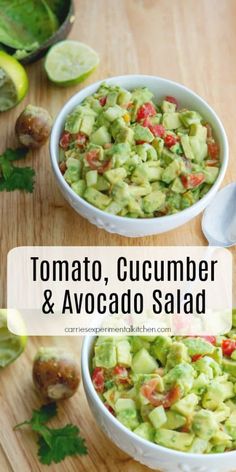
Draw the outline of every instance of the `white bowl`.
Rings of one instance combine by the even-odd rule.
[[[82,347],[81,365],[83,382],[85,391],[89,405],[98,424],[102,430],[116,446],[139,462],[155,470],[166,472],[231,472],[235,471],[236,463],[236,451],[216,454],[193,454],[180,452],[162,447],[147,441],[136,435],[124,426],[109,412],[100,399],[93,386],[90,374],[90,368],[94,342],[96,338],[89,336],[84,339]]]
[[[214,184],[208,193],[199,201],[190,207],[178,213],[172,215],[148,219],[143,217],[143,219],[123,217],[112,215],[98,209],[87,202],[75,193],[70,187],[64,179],[58,166],[59,154],[59,142],[66,118],[69,113],[88,96],[92,95],[98,88],[102,81],[93,84],[85,88],[73,96],[64,106],[57,117],[52,130],[50,142],[50,149],[52,168],[58,184],[65,198],[76,211],[98,227],[106,230],[109,232],[131,237],[138,237],[166,232],[182,225],[193,218],[206,208],[219,188],[221,184],[225,174],[228,162],[228,142],[224,128],[219,118],[209,105],[201,98],[189,89],[180,84],[159,77],[142,75],[127,75],[105,79],[108,84],[116,84],[127,89],[132,89],[138,87],[147,87],[152,91],[156,99],[160,99],[167,95],[175,96],[183,107],[189,108],[199,111],[202,115],[213,127],[216,139],[220,146],[220,152],[221,166],[219,174]]]

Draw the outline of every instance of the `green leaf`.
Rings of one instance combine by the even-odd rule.
[[[0,191],[6,190],[7,191],[20,190],[24,190],[27,192],[31,193],[33,192],[34,184],[34,180],[35,172],[33,168],[27,167],[22,168],[12,167],[12,171],[7,180],[0,179]]]
[[[0,18],[0,42],[7,46],[16,49],[34,50],[35,49],[52,35],[58,28],[58,21],[56,16],[52,11],[45,0],[26,0],[22,1],[16,0],[0,0],[0,9],[1,13]]]
[[[65,457],[69,456],[78,455],[87,455],[87,448],[85,444],[85,440],[79,435],[79,430],[76,426],[68,424],[64,428],[56,429],[52,429],[48,428],[51,434],[51,445],[50,447],[42,436],[39,437],[38,445],[39,445],[38,455],[40,460],[43,464],[49,465],[53,462],[58,463],[65,459]]]
[[[54,13],[57,17],[59,19],[60,23],[62,23],[68,13],[70,4],[70,2],[65,2],[65,0],[46,0],[46,2],[50,8]]]
[[[3,157],[7,159],[9,161],[19,160],[25,158],[28,152],[28,149],[26,148],[21,148],[13,149],[9,148],[4,151],[0,158],[0,162],[1,162],[1,158]]]
[[[51,419],[57,415],[57,406],[55,402],[54,403],[50,403],[42,406],[41,408],[37,410],[33,410],[32,416],[30,420],[27,420],[22,423],[16,425],[14,429],[17,429],[24,425],[31,425],[32,429],[36,430],[38,427],[43,425],[49,421]]]

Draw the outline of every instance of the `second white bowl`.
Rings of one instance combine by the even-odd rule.
[[[137,219],[112,215],[98,209],[90,204],[75,193],[67,183],[63,177],[58,166],[59,156],[59,142],[66,118],[69,113],[87,97],[95,93],[102,81],[96,83],[85,88],[73,96],[64,106],[57,117],[52,130],[50,142],[50,151],[52,168],[59,187],[65,198],[74,209],[78,213],[100,228],[102,228],[109,232],[131,237],[138,237],[155,234],[163,233],[178,227],[184,224],[202,212],[212,199],[219,188],[221,184],[225,174],[228,162],[228,142],[224,128],[219,118],[210,106],[201,98],[189,89],[182,85],[159,77],[143,75],[127,75],[105,79],[107,83],[120,86],[130,90],[139,87],[146,87],[152,91],[157,100],[167,95],[175,96],[181,105],[181,106],[198,111],[213,127],[215,137],[220,147],[220,154],[221,166],[219,174],[214,184],[208,193],[200,200],[190,207],[176,214],[162,217]]]

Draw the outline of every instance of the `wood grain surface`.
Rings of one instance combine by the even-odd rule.
[[[236,0],[76,0],[76,20],[70,37],[86,43],[97,50],[101,60],[100,67],[83,85],[61,90],[48,82],[41,61],[27,67],[30,80],[30,90],[24,101],[16,109],[0,115],[0,151],[15,144],[14,125],[17,116],[27,103],[36,104],[47,108],[55,116],[68,98],[81,88],[95,81],[109,76],[133,73],[141,73],[157,75],[181,82],[202,96],[216,111],[224,123],[230,146],[230,164],[224,181],[224,185],[236,179],[236,135],[235,131],[236,73],[235,60],[236,32],[235,28]],[[74,212],[64,200],[57,187],[50,168],[48,146],[28,156],[27,163],[36,169],[36,186],[33,195],[16,192],[0,194],[0,239],[0,303],[3,307],[6,302],[6,260],[8,251],[14,247],[24,245],[104,245],[205,245],[206,241],[201,232],[201,216],[184,226],[167,234],[138,239],[128,239],[99,230]],[[144,472],[148,470],[118,450],[99,430],[88,408],[82,387],[74,397],[60,407],[60,422],[71,421],[77,423],[88,443],[89,453],[88,457],[69,459],[61,464],[47,468],[40,465],[36,456],[35,440],[31,434],[11,431],[14,424],[30,416],[32,408],[39,406],[40,401],[32,387],[31,376],[32,359],[39,345],[62,344],[74,349],[79,359],[80,343],[79,338],[44,338],[29,339],[26,351],[17,362],[1,372],[0,387],[0,472],[35,472],[47,470],[61,472],[101,472]],[[236,253],[235,248],[232,252],[235,261]]]

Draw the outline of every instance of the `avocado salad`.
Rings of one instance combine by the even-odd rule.
[[[156,103],[153,93],[148,88],[137,88],[132,91],[102,83],[96,93],[88,97],[67,116],[60,142],[60,159],[59,166],[65,180],[78,195],[94,206],[110,214],[135,218],[147,218],[173,214],[191,206],[205,195],[214,183],[218,175],[220,164],[218,143],[214,139],[211,126],[197,111],[181,108],[174,96],[168,96]]]
[[[123,425],[142,438],[162,446],[184,452],[197,453],[221,453],[227,451],[236,450],[236,315],[235,318],[235,327],[227,336],[177,337],[158,336],[154,337],[133,336],[127,337],[98,337],[95,344],[92,365],[92,380],[96,391],[107,408]]]

